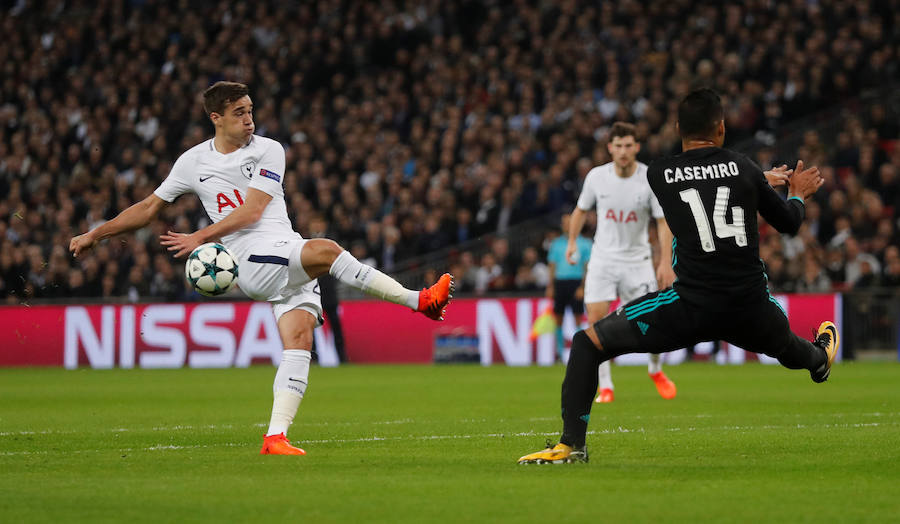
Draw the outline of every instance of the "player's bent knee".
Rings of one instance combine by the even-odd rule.
[[[304,259],[309,258],[316,262],[331,262],[344,250],[334,241],[329,239],[319,238],[308,240],[303,247],[303,255]]]
[[[301,263],[305,271],[311,278],[315,278],[327,272],[335,260],[344,250],[334,240],[317,238],[308,240],[303,246],[301,253]]]
[[[599,342],[596,338],[591,338],[590,334],[585,330],[579,330],[574,336],[572,340],[572,351],[576,351],[576,347],[579,349],[586,349],[597,350],[601,349]]]
[[[584,330],[585,335],[588,337],[591,342],[598,350],[603,349],[603,346],[601,342],[597,331],[595,327],[596,323],[592,323],[591,326]]]

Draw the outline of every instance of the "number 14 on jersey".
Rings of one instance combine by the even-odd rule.
[[[716,198],[713,208],[713,223],[717,237],[721,239],[734,238],[737,246],[742,247],[747,246],[747,239],[743,207],[733,205],[732,210],[733,223],[726,222],[726,214],[730,192],[730,187],[720,185],[717,189]],[[689,205],[697,228],[702,249],[706,252],[712,252],[716,250],[709,221],[698,191],[695,187],[679,192],[681,200]]]

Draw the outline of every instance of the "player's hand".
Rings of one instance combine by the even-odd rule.
[[[81,253],[91,250],[96,245],[96,241],[90,231],[72,238],[70,242],[69,249],[72,253],[76,259]]]
[[[576,244],[573,242],[568,242],[565,257],[568,262],[573,265],[577,264],[578,261],[575,255],[577,248]]]
[[[583,301],[584,295],[584,290],[583,286],[578,286],[580,287],[577,287],[574,294],[574,298],[578,301]]]
[[[793,174],[790,178],[790,184],[789,197],[797,196],[805,200],[819,189],[824,183],[824,179],[816,166],[804,169],[803,160],[799,160]]]
[[[204,242],[196,236],[196,233],[189,234],[167,231],[167,233],[159,236],[161,245],[166,246],[168,251],[174,252],[174,258],[180,258],[189,254]]]
[[[675,273],[671,265],[662,262],[657,269],[656,276],[659,288],[660,289],[664,289],[672,286],[676,278]]]
[[[787,184],[793,171],[792,169],[788,169],[787,165],[780,165],[782,166],[775,167],[768,171],[764,171],[764,175],[769,185],[775,187],[783,186]]]
[[[548,285],[545,291],[545,297],[549,299],[553,299],[554,295],[554,291],[552,283]]]

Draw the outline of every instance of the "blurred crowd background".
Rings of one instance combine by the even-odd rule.
[[[773,292],[812,292],[869,288],[900,289],[900,154],[896,89],[900,75],[900,1],[749,1],[734,6],[688,0],[600,2],[578,1],[461,1],[176,2],[99,0],[2,2],[0,57],[0,296],[7,303],[72,297],[105,300],[190,299],[181,267],[157,242],[167,228],[188,233],[209,222],[196,196],[181,197],[149,228],[105,242],[92,255],[74,261],[67,251],[69,241],[153,192],[180,153],[213,134],[198,95],[211,83],[225,78],[250,85],[258,134],[281,141],[287,152],[286,198],[295,228],[305,236],[327,236],[388,272],[436,251],[450,253],[463,292],[485,293],[544,290],[547,278],[544,249],[559,223],[558,214],[571,210],[589,168],[609,161],[605,145],[607,128],[617,119],[636,123],[643,146],[639,159],[646,162],[681,149],[674,125],[678,100],[695,86],[711,86],[724,94],[728,146],[744,146],[764,169],[799,159],[820,167],[828,182],[807,206],[807,220],[797,237],[782,237],[763,224],[761,247]],[[781,152],[777,146],[793,122],[812,122],[823,112],[840,115],[827,129],[808,124],[795,151]],[[509,237],[537,227],[542,235],[525,246]],[[478,253],[462,248],[481,238],[487,248]],[[875,93],[873,101],[861,103],[862,93]]]

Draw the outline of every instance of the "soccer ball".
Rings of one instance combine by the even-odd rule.
[[[194,290],[206,296],[217,296],[225,293],[237,282],[238,272],[238,267],[236,259],[226,247],[218,243],[210,242],[197,247],[187,258],[185,269],[186,278]]]

